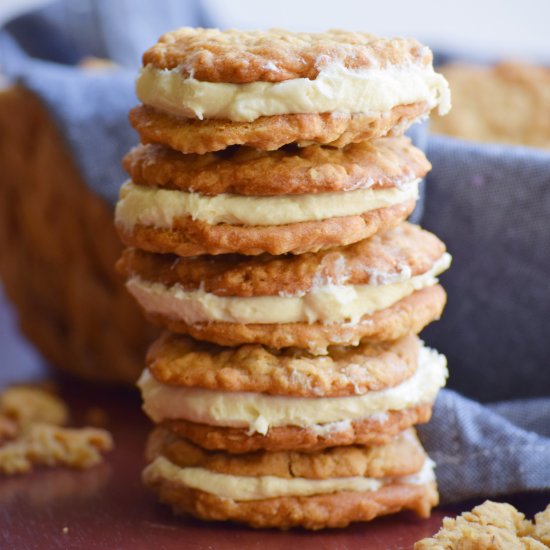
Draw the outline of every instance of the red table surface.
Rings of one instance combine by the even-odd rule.
[[[10,477],[0,477],[0,549],[87,549],[221,549],[299,549],[384,550],[412,548],[413,542],[437,532],[445,515],[454,515],[472,507],[477,501],[434,509],[430,519],[423,520],[408,512],[377,519],[371,523],[353,525],[345,529],[314,532],[295,530],[284,532],[273,530],[255,530],[235,524],[208,523],[174,516],[169,508],[157,502],[155,496],[142,486],[139,476],[144,465],[143,448],[151,425],[140,409],[140,400],[136,390],[107,388],[58,377],[57,382],[62,396],[71,408],[73,425],[84,425],[87,412],[94,407],[99,407],[107,413],[108,427],[114,437],[115,447],[102,465],[85,471],[41,468],[30,474]],[[19,337],[7,321],[0,294],[0,389],[11,383],[49,377],[53,374],[20,348]],[[529,516],[543,509],[550,498],[548,494],[505,497]]]

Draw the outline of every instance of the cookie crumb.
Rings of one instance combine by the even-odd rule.
[[[18,426],[16,422],[6,417],[0,416],[0,444],[8,440],[10,440],[16,437],[19,430]]]
[[[535,525],[527,520],[524,515],[509,504],[489,501],[455,518],[444,518],[442,529],[432,537],[424,539],[415,543],[414,550],[445,550],[464,549],[493,550],[512,548],[530,550],[543,550],[548,547],[550,539],[550,505],[542,512],[535,516]]]
[[[72,429],[39,423],[30,426],[19,438],[0,447],[0,472],[7,474],[24,473],[32,470],[34,465],[41,465],[54,466],[61,465],[79,469],[87,468],[102,462],[102,453],[111,450],[113,446],[112,438],[108,432],[95,428],[84,428]]]
[[[544,511],[540,512],[534,516],[534,521],[535,525],[534,527],[533,536],[549,547],[550,547],[550,503]]]
[[[28,386],[13,386],[0,394],[0,418],[11,420],[15,422],[22,428],[35,422],[39,422],[61,426],[67,424],[69,417],[69,411],[64,402],[51,392],[38,387]]]
[[[109,432],[95,427],[77,428],[69,428],[63,427],[69,420],[69,411],[63,401],[56,396],[38,387],[24,386],[17,386],[5,390],[0,396],[0,474],[10,475],[29,472],[35,465],[56,466],[66,466],[79,469],[88,468],[102,462],[102,453],[113,449],[113,441]]]

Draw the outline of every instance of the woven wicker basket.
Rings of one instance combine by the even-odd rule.
[[[145,349],[156,333],[144,320],[127,293],[114,267],[121,248],[112,223],[112,209],[85,186],[57,129],[38,99],[22,88],[14,87],[0,92],[0,276],[6,292],[18,312],[21,330],[54,366],[83,378],[103,381],[129,383],[135,381],[142,369]]]

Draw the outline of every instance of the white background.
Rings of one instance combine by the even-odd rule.
[[[550,62],[550,0],[456,0],[452,2],[440,0],[230,0],[202,0],[209,17],[216,26],[247,29],[256,28],[282,27],[291,30],[323,30],[329,28],[338,28],[366,31],[385,36],[414,36],[434,48],[453,48],[479,55]],[[44,3],[44,0],[0,0],[0,22],[7,17],[32,5]]]

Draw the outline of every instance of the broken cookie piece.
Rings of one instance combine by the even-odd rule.
[[[526,519],[524,514],[520,513],[510,504],[487,501],[481,505],[476,507],[470,512],[466,512],[456,518],[444,518],[441,530],[431,538],[423,539],[415,544],[414,550],[503,550],[508,549],[543,550],[548,547],[550,531],[550,505],[545,512],[535,515],[535,525]]]
[[[40,423],[36,423],[31,425],[20,437],[0,447],[0,472],[6,474],[24,473],[31,471],[34,465],[63,466],[80,469],[92,467],[102,461],[102,453],[111,450],[113,446],[112,436],[106,431],[94,428],[83,428],[73,429]]]
[[[0,396],[0,474],[12,475],[31,471],[34,465],[63,466],[82,469],[96,465],[102,461],[102,453],[112,450],[113,444],[111,435],[105,430],[94,428],[67,428],[61,427],[69,421],[69,411],[64,402],[55,395],[37,387],[25,386],[17,386],[5,390]]]
[[[23,428],[35,422],[50,424],[61,426],[67,423],[69,416],[69,412],[63,401],[53,394],[38,387],[28,386],[14,386],[3,391],[0,395],[0,418],[13,421],[18,425]]]

